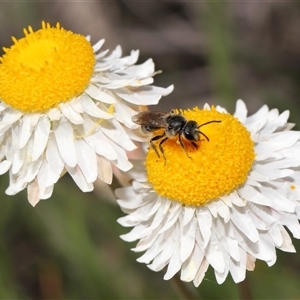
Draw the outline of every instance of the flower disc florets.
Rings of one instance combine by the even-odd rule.
[[[29,26],[28,31],[24,29],[25,37],[21,39],[17,40],[13,38],[14,44],[9,48],[4,48],[5,54],[0,59],[0,80],[1,84],[0,93],[0,98],[7,104],[18,110],[26,112],[41,112],[56,106],[60,103],[67,101],[80,94],[89,84],[94,68],[96,61],[91,44],[83,36],[61,28],[59,23],[54,28],[43,22],[42,29],[35,32]]]
[[[163,149],[166,161],[162,156],[159,159],[153,148],[150,147],[146,161],[146,165],[148,180],[159,195],[181,202],[187,205],[202,205],[210,201],[223,195],[228,194],[237,187],[244,183],[251,168],[255,157],[254,150],[254,144],[251,139],[249,131],[244,127],[238,119],[227,113],[218,112],[213,106],[211,110],[196,108],[192,110],[181,111],[187,120],[195,120],[199,125],[214,120],[222,121],[219,123],[210,123],[198,129],[209,138],[209,142],[200,132],[200,139],[196,147],[189,141],[184,139],[183,134],[181,137],[186,149],[186,153],[178,141],[178,136],[168,140],[162,144]]]

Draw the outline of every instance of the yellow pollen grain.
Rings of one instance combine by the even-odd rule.
[[[296,187],[295,185],[291,185],[290,187],[293,191],[294,189],[295,191]]]
[[[202,135],[197,149],[187,141],[184,142],[190,159],[178,142],[178,138],[174,139],[168,139],[163,145],[166,161],[166,163],[162,156],[159,159],[154,150],[150,146],[146,160],[146,166],[148,181],[152,184],[155,191],[160,195],[187,205],[200,206],[231,192],[246,181],[249,172],[255,159],[254,144],[247,129],[242,125],[238,119],[227,113],[220,113],[213,106],[211,110],[201,110],[197,108],[190,110],[181,111],[188,120],[195,120],[199,125],[212,120],[221,120],[221,123],[215,123],[207,124],[199,129],[209,138],[209,142]],[[154,144],[158,146],[159,140]]]
[[[61,103],[66,102],[79,95],[83,92],[88,85],[93,74],[94,66],[96,61],[92,46],[85,37],[79,34],[75,34],[62,28],[59,23],[55,27],[51,27],[48,23],[42,22],[42,29],[35,32],[29,26],[28,30],[24,29],[25,37],[18,40],[13,37],[12,39],[14,43],[10,48],[3,48],[5,53],[0,59],[0,96],[1,100],[15,109],[28,113],[35,112],[42,112],[54,107]]]
[[[107,109],[108,113],[113,114],[115,110],[115,106],[112,104],[111,104],[108,109],[108,111]]]

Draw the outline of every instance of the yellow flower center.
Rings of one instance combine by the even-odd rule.
[[[31,112],[44,111],[57,105],[62,102],[66,102],[82,93],[88,85],[92,76],[95,63],[95,56],[91,45],[84,36],[67,31],[61,28],[59,24],[51,28],[50,24],[43,22],[40,30],[33,32],[32,28],[28,26],[28,31],[24,29],[25,37],[18,40],[12,37],[14,44],[9,48],[3,48],[5,53],[0,59],[0,97],[2,101],[16,109],[26,112]]]
[[[191,205],[198,206],[203,205],[221,196],[228,194],[244,183],[251,168],[255,157],[254,148],[254,144],[247,129],[242,125],[238,119],[227,113],[220,113],[213,106],[211,110],[201,110],[197,108],[190,110],[180,111],[187,120],[194,120],[200,125],[209,121],[216,120],[220,120],[220,123],[210,123],[198,129],[209,138],[208,142],[204,135],[200,134],[200,141],[196,143],[198,147],[193,146],[191,142],[185,139],[182,134],[182,139],[186,152],[179,142],[178,135],[173,139],[169,138],[162,144],[165,160],[159,149],[159,144],[162,139],[153,141],[161,157],[159,158],[153,148],[149,146],[149,149],[146,160],[146,165],[148,180],[159,195],[178,201],[186,205]],[[161,132],[155,132],[157,135],[163,133]]]

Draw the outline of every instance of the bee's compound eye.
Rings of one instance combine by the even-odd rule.
[[[199,141],[199,137],[198,126],[197,122],[193,121],[188,121],[185,126],[184,129],[183,134],[184,138],[190,141]]]

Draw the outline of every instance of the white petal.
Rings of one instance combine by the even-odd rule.
[[[271,187],[265,187],[263,186],[258,189],[264,194],[264,195],[273,200],[272,207],[277,210],[294,213],[293,212],[295,211],[297,204],[297,203],[285,197]]]
[[[11,170],[13,174],[17,174],[19,172],[23,165],[27,155],[27,148],[23,148],[18,151],[15,151]],[[31,145],[32,147],[32,140],[31,143],[28,143],[30,148]]]
[[[251,255],[247,253],[246,262],[246,269],[250,271],[253,271],[255,267],[255,264],[256,258]]]
[[[50,198],[53,192],[54,186],[55,185],[51,185],[51,186],[45,188],[41,188],[40,186],[40,191],[39,195],[40,199],[44,200]]]
[[[137,148],[134,143],[130,140],[123,127],[115,120],[110,120],[112,121],[107,121],[102,123],[102,127],[101,130],[105,135],[123,148],[128,151],[131,151]]]
[[[261,233],[260,239],[258,243],[253,243],[248,239],[247,239],[245,235],[241,234],[241,232],[237,230],[237,229],[233,227],[234,233],[235,238],[239,241],[239,246],[245,251],[251,255],[257,258],[265,261],[268,263],[272,261],[276,258],[276,253],[274,247],[274,245],[268,244],[267,245],[263,237],[264,233]]]
[[[168,280],[174,276],[180,269],[181,268],[180,255],[179,243],[178,243],[175,248],[173,252],[172,256],[168,265],[167,271],[165,275],[164,276],[164,280]]]
[[[241,207],[246,206],[246,200],[240,197],[237,191],[234,191],[227,195],[219,198],[229,207],[233,207],[231,206],[234,205]]]
[[[217,206],[217,210],[219,215],[223,218],[225,223],[227,223],[230,219],[231,212],[230,211],[228,207],[228,206],[225,205],[222,201],[218,201]]]
[[[105,39],[102,39],[100,40],[95,44],[92,46],[94,52],[98,52],[101,48],[105,41]]]
[[[50,122],[47,116],[43,115],[39,120],[39,121],[35,129],[34,135],[34,139],[32,156],[32,160],[34,161],[38,159],[42,154],[44,151],[46,147],[49,136],[50,130]]]
[[[239,190],[239,192],[240,196],[250,202],[267,206],[271,206],[271,200],[266,197],[254,188],[250,186],[244,186],[243,188]]]
[[[5,115],[4,113],[2,120],[1,118],[0,127],[0,134],[2,134],[6,132],[11,126],[13,124],[17,121],[22,117],[22,113],[18,111],[10,110],[6,110]]]
[[[182,221],[182,226],[185,226],[191,222],[195,214],[195,208],[193,207],[185,207],[184,210],[184,217]]]
[[[257,112],[247,118],[247,123],[252,123],[259,122],[262,118],[264,119],[266,118],[269,111],[268,107],[267,105],[263,105]]]
[[[94,85],[90,85],[87,89],[86,92],[91,98],[104,103],[112,104],[116,103],[116,99],[110,94],[110,91],[107,92],[101,91],[102,90]]]
[[[294,171],[289,169],[278,169],[273,167],[271,163],[269,164],[261,165],[257,165],[255,166],[255,170],[262,175],[267,176],[268,176],[270,182],[271,179],[272,180],[280,178],[286,177],[294,173]]]
[[[99,179],[108,184],[111,184],[112,182],[112,178],[113,176],[111,164],[107,159],[101,156],[97,155],[97,161],[98,177]]]
[[[270,235],[276,247],[280,248],[282,246],[283,242],[283,238],[281,234],[281,230],[280,226],[274,225],[273,225],[268,232]]]
[[[182,210],[181,205],[176,203],[172,203],[171,207],[170,205],[169,213],[166,220],[165,225],[160,229],[159,234],[165,231],[175,224],[175,223],[178,219],[180,214],[181,214]]]
[[[180,241],[181,239],[180,252],[180,261],[182,262],[186,261],[186,260],[191,254],[195,245],[196,241],[195,237],[196,237],[197,220],[193,219],[190,223],[182,227]]]
[[[27,183],[22,180],[22,177],[20,181],[19,178],[17,178],[10,173],[10,184],[8,188],[6,189],[5,193],[8,195],[14,195],[21,191],[26,187]]]
[[[29,184],[27,190],[28,200],[30,204],[34,207],[40,200],[39,195],[39,186],[37,182],[38,181],[33,181],[33,182]]]
[[[39,172],[40,168],[42,164],[42,159],[39,159],[33,162],[29,162],[23,165],[22,169],[20,171],[21,175],[22,174],[20,178],[26,182],[30,182],[35,179],[35,178]]]
[[[47,113],[46,113],[49,118],[52,122],[57,121],[59,121],[62,116],[62,114],[60,110],[61,109],[55,108],[50,109]]]
[[[81,124],[83,123],[83,119],[80,113],[79,113],[73,108],[71,104],[67,103],[63,103],[59,106],[64,116],[74,124]]]
[[[126,73],[129,73],[136,77],[141,78],[145,78],[149,76],[152,76],[155,70],[154,63],[152,59],[149,59],[144,62],[144,63],[139,65],[135,65],[131,66],[126,69]]]
[[[11,162],[6,160],[2,160],[4,161],[1,161],[0,166],[0,175],[2,175],[8,171],[11,166]]]
[[[176,244],[174,241],[172,234],[168,235],[167,234],[172,232],[170,231],[166,233],[158,237],[158,238],[155,242],[156,245],[159,246],[156,250],[156,255],[152,262],[152,264],[151,268],[156,270],[160,270],[164,268],[170,260],[174,251]],[[168,246],[165,245],[165,241],[169,241]],[[150,250],[153,250],[152,246],[151,246]],[[150,255],[153,256],[153,255],[154,254]]]
[[[214,271],[217,283],[220,284],[222,284],[226,279],[228,275],[229,271],[229,262],[226,266],[225,270],[223,272],[219,272],[215,270]]]
[[[200,249],[196,243],[191,256],[183,263],[181,273],[180,279],[183,281],[189,282],[193,280],[194,280],[199,269],[201,264],[204,257],[203,253]]]
[[[91,183],[95,181],[97,177],[97,163],[96,154],[86,142],[82,140],[75,140],[74,143],[75,144],[77,161],[78,165],[85,177],[87,181],[87,182]]]
[[[248,238],[254,243],[258,241],[259,239],[259,234],[255,226],[254,225],[252,220],[246,212],[240,208],[237,208],[233,207],[231,213],[231,220],[241,232],[243,232],[247,238]]]
[[[120,235],[120,238],[125,241],[130,242],[135,241],[141,238],[140,233],[140,231],[144,229],[144,227],[145,226],[139,225],[135,227],[128,233],[123,235]],[[131,249],[136,252],[141,252],[143,248],[136,247],[136,248]],[[119,220],[118,218],[118,223],[119,223],[124,226],[127,226],[122,224],[126,222],[122,222],[122,218],[120,218]],[[129,226],[131,226],[130,224]]]
[[[297,218],[294,214],[285,214],[283,219],[282,217],[282,222],[292,233],[295,238],[299,239],[300,237],[300,227],[299,222]]]
[[[91,98],[85,95],[82,95],[81,98],[81,104],[83,109],[85,113],[89,114],[91,116],[98,118],[105,119],[109,119],[113,118],[113,115],[104,111],[99,108]]]
[[[58,146],[57,146],[55,138],[53,134],[50,134],[46,151],[46,159],[50,168],[51,168],[51,173],[53,177],[51,180],[54,183],[56,183],[60,176],[64,168],[64,163],[59,153]],[[46,186],[48,186],[47,183]]]
[[[208,210],[206,209],[200,210],[200,208],[197,212],[197,218],[203,241],[202,249],[205,249],[207,246],[211,236],[212,222],[212,217]]]
[[[84,192],[89,192],[93,190],[93,184],[87,182],[82,172],[78,166],[72,167],[68,167],[70,166],[66,165],[66,168],[68,172],[71,176],[79,188]]]
[[[268,206],[254,205],[249,205],[250,207],[251,213],[253,212],[257,217],[259,219],[265,224],[266,228],[270,228],[273,223],[278,222],[278,220],[280,217],[279,213],[276,218],[275,214],[274,216],[274,211],[269,207]],[[253,219],[253,222],[254,220],[257,225],[256,219]],[[252,216],[252,214],[249,215]],[[258,227],[257,227],[258,229],[260,228]]]
[[[93,88],[92,93],[90,93],[90,96],[95,100],[100,101],[104,103],[113,104],[117,104],[116,99],[117,98],[113,97],[109,89],[107,92],[105,92],[100,90],[100,88]]]
[[[244,280],[246,275],[246,252],[242,250],[240,250],[240,252],[241,260],[237,262],[237,261],[230,260],[229,262],[230,264],[230,272],[235,283],[238,283]]]
[[[76,163],[76,155],[74,143],[73,138],[74,138],[72,126],[67,122],[65,121],[61,121],[57,126],[53,125],[55,129],[53,129],[59,151],[60,154],[62,158],[69,167],[75,167]]]
[[[22,119],[21,127],[21,131],[19,135],[19,148],[23,148],[26,144],[30,137],[39,119],[40,115],[38,114],[25,114]]]
[[[57,179],[51,168],[46,159],[44,159],[41,166],[40,171],[37,176],[37,178],[39,186],[46,187],[53,185],[55,182],[56,184]]]
[[[247,111],[248,113],[245,103],[240,98],[236,103],[236,110],[234,114],[234,116],[238,118],[239,119],[241,123],[245,124],[247,116]]]
[[[157,104],[161,97],[161,96],[165,96],[169,94],[173,91],[173,86],[169,86],[169,87],[165,89],[163,88],[152,86],[145,86],[136,88],[131,89],[123,88],[118,89],[117,94],[118,96],[132,104],[141,105],[145,104],[149,105],[153,105]]]
[[[117,157],[117,153],[114,148],[109,142],[107,138],[101,131],[97,131],[90,135],[84,137],[85,140],[96,153],[103,156],[109,160],[116,160],[118,156]]]
[[[131,50],[130,55],[128,56],[122,57],[122,58],[117,60],[117,63],[124,66],[127,65],[131,65],[136,63],[138,59],[139,54],[139,50]],[[127,67],[126,72],[127,70],[130,67]]]
[[[158,234],[159,228],[157,228],[154,230],[148,235],[139,241],[138,245],[134,248],[131,250],[138,252],[144,251],[148,248],[151,247],[156,240]]]
[[[113,143],[111,143],[111,145],[113,148],[115,153],[117,153],[117,159],[112,161],[113,164],[121,170],[125,172],[131,169],[132,167],[132,165],[128,160],[126,152],[119,146]]]
[[[208,268],[209,264],[208,260],[204,258],[201,263],[200,268],[199,268],[197,273],[193,282],[196,287],[198,287],[201,283],[204,278],[206,272]]]
[[[280,230],[282,237],[283,244],[279,247],[282,251],[291,252],[296,252],[295,248],[292,243],[292,241],[286,230],[285,230],[283,226],[280,226]]]
[[[225,268],[225,262],[223,254],[219,246],[218,247],[218,242],[215,236],[216,235],[212,235],[209,243],[204,252],[206,258],[212,267],[219,272],[224,272]]]

